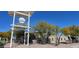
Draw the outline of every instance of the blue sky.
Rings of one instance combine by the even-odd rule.
[[[74,25],[79,25],[79,11],[38,11],[34,12],[34,13],[31,17],[31,26],[35,26],[39,21],[44,21],[50,23],[48,24],[53,24],[58,26],[63,27]],[[10,28],[10,24],[12,24],[12,16],[9,16],[7,11],[0,11],[0,32],[4,32],[9,30]],[[18,17],[15,18],[18,19]],[[16,20],[16,22],[17,22],[17,21]]]

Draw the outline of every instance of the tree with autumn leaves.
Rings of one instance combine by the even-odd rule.
[[[66,27],[62,29],[62,31],[65,35],[78,36],[79,36],[79,26],[77,26],[73,25],[73,26]]]
[[[10,39],[11,33],[9,32],[0,32],[0,37],[3,38],[7,39],[8,42]]]

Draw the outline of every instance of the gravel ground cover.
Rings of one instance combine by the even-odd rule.
[[[32,44],[28,46],[26,45],[20,44],[20,45],[13,43],[13,46],[11,47],[16,48],[79,48],[79,43],[75,43],[67,44],[60,44],[57,46],[56,46],[52,44]],[[5,45],[4,48],[9,48],[9,43]]]

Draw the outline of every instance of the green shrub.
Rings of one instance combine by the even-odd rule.
[[[4,47],[5,43],[5,41],[4,40],[0,40],[0,48]]]

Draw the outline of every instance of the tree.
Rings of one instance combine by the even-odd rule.
[[[55,30],[59,27],[46,23],[48,22],[39,22],[34,28],[36,32],[37,30],[38,34],[36,34],[40,36],[42,41],[45,42],[45,37],[49,34],[47,33],[52,34],[53,33],[54,34],[57,32]]]
[[[49,24],[46,22],[40,22],[34,27],[35,31],[36,31],[40,32],[45,33],[55,30],[55,28],[56,26]]]
[[[5,40],[7,42],[11,41],[10,40],[11,33],[9,32],[0,32],[0,38],[1,36],[2,40]]]
[[[63,28],[62,31],[65,35],[67,35],[78,36],[79,34],[79,26],[77,26],[73,25],[73,26]]]

